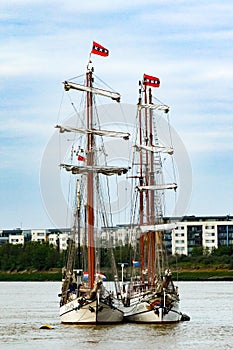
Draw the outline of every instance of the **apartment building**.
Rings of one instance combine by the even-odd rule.
[[[206,248],[211,251],[213,248],[217,248],[223,245],[229,246],[233,246],[233,216],[214,216],[202,217],[190,216],[186,216],[179,220],[175,220],[178,218],[172,218],[171,221],[176,222],[177,226],[171,233],[172,239],[172,254],[182,254],[189,255],[194,247],[202,247]]]
[[[25,241],[25,239],[24,234],[9,234],[9,243],[12,244],[19,244],[24,245]]]
[[[185,216],[181,218],[164,218],[166,224],[172,222],[176,223],[176,228],[172,230],[163,233],[163,241],[169,254],[180,254],[189,255],[195,247],[204,247],[209,250],[223,245],[228,246],[233,246],[233,216],[228,215],[226,216]],[[0,230],[0,245],[8,242],[14,244],[23,244],[27,241],[48,242],[62,250],[66,250],[68,245],[68,240],[73,229],[64,228],[62,229],[38,229],[24,230],[20,229],[10,230]],[[134,226],[127,224],[123,224],[112,227],[103,227],[99,233],[95,232],[95,238],[98,246],[106,247],[113,246],[111,247],[123,246],[130,244],[135,247],[138,244],[140,235],[140,230],[138,226]],[[75,234],[76,244],[79,240],[81,247],[87,242],[87,235],[85,229],[82,227],[79,235]]]
[[[18,237],[22,235],[24,236],[23,231],[22,229],[18,228],[10,230],[0,230],[0,245],[2,245],[8,243],[17,244],[21,244]],[[18,238],[18,242],[17,240]],[[11,243],[10,241],[11,239]],[[13,241],[14,239],[14,243]]]
[[[42,229],[38,230],[36,229],[32,229],[31,232],[31,241],[36,242],[46,242],[47,240],[47,238],[46,229]]]

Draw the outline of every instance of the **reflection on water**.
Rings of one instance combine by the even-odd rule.
[[[57,296],[60,290],[60,282],[0,282],[0,349],[31,350],[98,349],[107,350],[154,349],[163,350],[178,349],[222,349],[232,349],[232,339],[233,282],[179,282],[181,301],[181,311],[191,316],[191,321],[168,325],[123,324],[110,326],[71,326],[60,324],[59,315],[59,300]],[[41,325],[46,323],[51,325],[55,328],[51,330],[40,329]]]

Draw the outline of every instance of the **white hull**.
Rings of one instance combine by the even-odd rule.
[[[60,307],[60,315],[61,323],[68,324],[114,324],[123,322],[123,315],[124,317],[123,311],[120,310],[111,305],[106,302],[101,301],[97,302],[97,299],[93,300],[86,300],[85,304],[80,304],[80,298],[75,298],[77,299],[72,300]]]
[[[124,321],[128,322],[141,323],[175,323],[181,321],[182,314],[179,311],[179,303],[174,303],[174,304],[171,308],[161,307],[156,307],[151,310],[148,307],[148,303],[143,301],[135,303],[136,304],[128,307],[124,307]]]
[[[130,299],[130,306],[125,306],[121,309],[124,311],[124,322],[147,323],[175,323],[181,321],[182,317],[182,313],[179,310],[179,299],[174,300],[170,303],[166,304],[166,306],[163,305],[163,299],[156,297],[150,297],[149,295],[142,297],[139,293]]]

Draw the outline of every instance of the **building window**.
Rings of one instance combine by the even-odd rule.
[[[176,247],[176,253],[182,252],[186,249],[184,247]]]
[[[205,243],[207,244],[211,244],[215,243],[215,240],[206,240]]]
[[[213,232],[207,232],[209,233],[205,233],[206,238],[207,237],[210,237],[215,236],[215,233]]]
[[[184,230],[184,226],[179,226],[174,229],[176,230]]]
[[[175,233],[175,237],[184,237],[184,233]]]
[[[175,240],[176,244],[184,244],[186,242],[183,240],[176,240],[176,242]]]

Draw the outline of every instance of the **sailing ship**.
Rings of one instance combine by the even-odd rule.
[[[162,160],[161,154],[173,155],[173,147],[162,144],[158,137],[157,124],[161,114],[167,116],[169,112],[169,107],[158,100],[154,103],[152,97],[152,88],[160,87],[160,79],[150,75],[144,74],[142,82],[140,82],[138,107],[137,110],[137,133],[134,146],[135,150],[132,165],[133,172],[131,177],[135,182],[136,194],[135,198],[137,204],[133,203],[134,211],[132,216],[138,220],[132,227],[138,226],[140,234],[140,276],[132,277],[130,282],[124,285],[124,320],[128,322],[143,323],[172,323],[187,319],[189,317],[181,313],[179,309],[179,299],[178,288],[174,285],[171,272],[167,263],[166,251],[163,244],[163,235],[177,226],[173,223],[165,223],[163,216],[163,206],[164,192],[169,189],[176,190],[177,186],[176,182],[168,183],[164,183]]]
[[[105,226],[109,223],[105,215],[104,209],[102,206],[99,216],[96,207],[96,201],[99,201],[98,205],[101,205],[100,200],[101,196],[98,192],[102,183],[101,177],[107,178],[110,176],[126,174],[129,168],[118,166],[110,166],[106,165],[106,158],[101,164],[101,156],[97,153],[104,148],[98,143],[105,137],[116,137],[124,139],[129,139],[129,133],[101,129],[97,124],[97,120],[95,120],[95,96],[100,95],[112,99],[113,101],[120,102],[120,94],[116,92],[103,89],[94,86],[94,70],[91,60],[91,54],[96,54],[104,57],[108,56],[108,50],[94,41],[90,55],[90,57],[87,67],[84,84],[68,81],[63,82],[65,91],[73,90],[83,92],[85,96],[85,127],[83,127],[84,121],[80,121],[80,126],[70,126],[56,125],[60,133],[69,132],[82,135],[85,141],[85,151],[81,154],[76,152],[78,156],[78,162],[74,163],[62,163],[60,166],[77,178],[76,195],[76,203],[74,227],[69,242],[66,265],[63,274],[63,279],[60,297],[60,318],[62,323],[69,324],[115,324],[123,321],[123,311],[118,308],[119,300],[115,297],[120,294],[120,287],[116,278],[115,286],[116,291],[114,296],[112,291],[107,291],[103,284],[103,280],[104,276],[97,272],[97,267],[99,267],[97,253],[96,240],[95,233],[101,216]],[[86,266],[82,266],[80,247],[80,238],[81,220],[85,220],[84,225],[87,231],[87,271]],[[117,269],[112,252],[111,252],[114,274]],[[78,255],[78,268],[75,268],[75,261]],[[78,236],[78,245],[75,241]],[[79,145],[79,150],[84,150]]]

